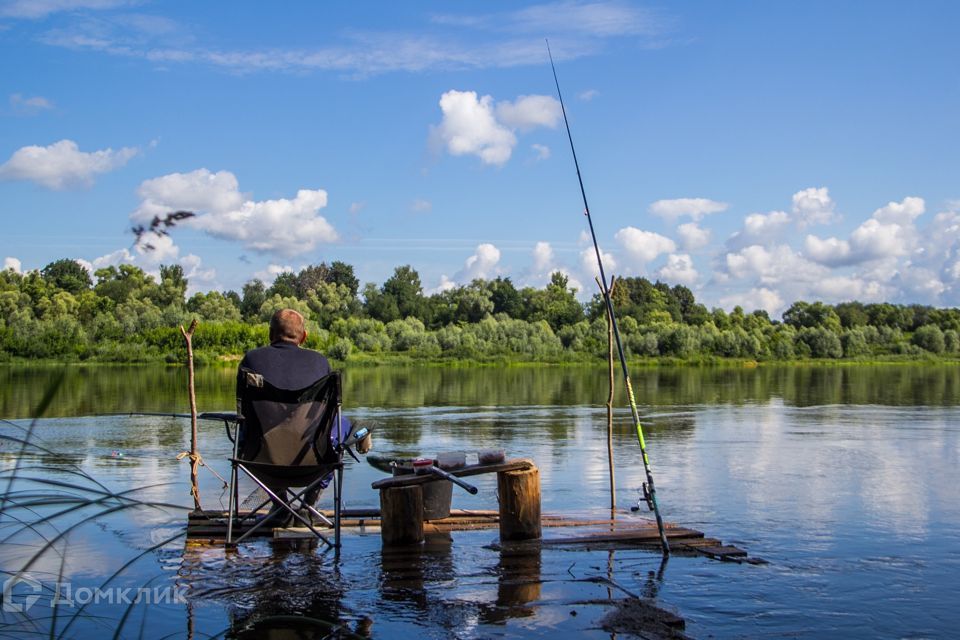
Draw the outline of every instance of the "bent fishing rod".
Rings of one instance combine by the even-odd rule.
[[[605,275],[601,254],[595,232],[569,124],[552,55],[548,41],[546,41],[549,57],[566,130],[576,171],[584,208],[599,268],[601,288],[607,311],[610,317],[616,346],[625,383],[642,457],[646,478],[646,482],[643,489],[644,497],[650,509],[654,511],[659,534],[662,552],[665,557],[669,556],[669,547],[662,518],[657,500],[653,475],[648,456],[642,427],[632,387],[623,347],[607,281]]]

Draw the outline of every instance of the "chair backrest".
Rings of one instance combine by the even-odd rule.
[[[339,372],[332,372],[303,389],[288,390],[275,387],[254,371],[241,368],[238,383],[238,413],[242,416],[241,429],[242,436],[239,454],[240,459],[276,465],[291,466],[323,465],[339,462],[341,452],[331,444],[330,435],[338,427],[341,398],[341,381]]]

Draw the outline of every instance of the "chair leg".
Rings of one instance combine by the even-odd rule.
[[[233,526],[235,515],[235,511],[238,511],[237,498],[237,470],[236,465],[231,465],[231,471],[229,492],[228,501],[228,518],[227,529],[226,546],[233,546]]]
[[[243,471],[273,499],[278,504],[290,513],[313,533],[318,538],[329,546],[333,546],[326,537],[314,528],[310,522],[305,519],[294,509],[286,502],[282,500],[268,487],[253,474],[240,464],[238,468]],[[265,520],[256,524],[237,539],[235,544],[238,544],[264,525]]]
[[[339,556],[341,544],[341,519],[342,499],[343,467],[339,466],[336,471],[335,477],[334,504],[334,544],[337,556]]]

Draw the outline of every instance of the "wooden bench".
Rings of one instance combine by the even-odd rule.
[[[496,473],[498,478],[500,540],[522,540],[537,539],[541,538],[539,471],[531,459],[517,459],[494,464],[482,464],[472,465],[446,471],[455,477],[462,477],[492,473]],[[381,517],[381,534],[384,545],[418,544],[424,542],[422,485],[429,482],[444,481],[433,475],[410,474],[385,478],[372,483],[371,487],[380,491]]]

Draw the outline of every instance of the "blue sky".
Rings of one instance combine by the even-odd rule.
[[[280,9],[253,2],[211,3],[104,0],[0,1],[0,254],[7,267],[28,271],[65,256],[95,267],[126,261],[155,272],[159,263],[183,263],[194,290],[239,288],[247,280],[322,261],[343,260],[354,265],[361,280],[380,283],[401,263],[416,267],[428,292],[481,277],[510,276],[517,283],[543,286],[552,270],[564,271],[590,295],[594,270],[580,198],[543,41],[550,38],[607,272],[686,284],[709,306],[764,308],[776,315],[797,299],[889,301],[955,306],[960,302],[960,83],[958,79],[960,5],[953,3],[586,2],[506,3],[284,3]],[[175,208],[199,214],[148,253],[133,246],[129,226]]]

